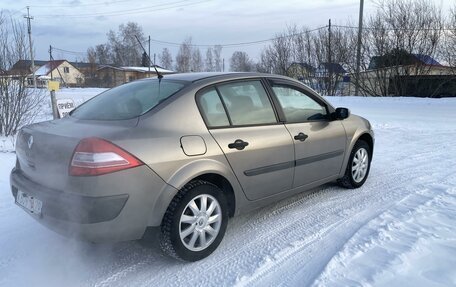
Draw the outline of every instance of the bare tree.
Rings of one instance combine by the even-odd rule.
[[[117,33],[111,30],[107,33],[108,39],[108,43],[106,44],[110,47],[111,55],[111,62],[119,66],[138,66],[141,64],[142,54],[143,51],[137,41],[136,36],[141,42],[145,42],[145,36],[140,25],[134,22],[128,22],[127,24],[123,24],[119,25]]]
[[[213,51],[212,47],[208,47],[206,51],[205,66],[205,71],[207,72],[211,72],[215,71],[215,68],[213,55]]]
[[[199,48],[194,48],[192,54],[191,71],[194,72],[202,72],[204,68],[204,66],[201,52]]]
[[[287,74],[292,77],[298,79],[303,82],[313,87],[314,83],[315,68],[318,63],[314,51],[313,39],[311,31],[307,27],[303,27],[299,30],[297,26],[293,26],[288,29],[291,34],[293,47],[292,55],[292,59],[293,63],[288,68]]]
[[[14,135],[21,126],[31,123],[40,111],[40,106],[44,99],[44,94],[34,89],[27,88],[27,79],[30,71],[18,71],[13,75],[5,72],[0,74],[0,134],[6,136]],[[0,71],[6,71],[10,69],[14,63],[21,59],[27,59],[26,53],[27,49],[25,27],[17,22],[4,16],[0,11]]]
[[[215,45],[213,50],[214,52],[214,62],[215,70],[216,72],[220,72],[223,70],[222,63],[221,53],[222,51],[222,46],[220,45]]]
[[[450,12],[448,18],[446,22],[446,26],[447,28],[443,36],[443,43],[440,50],[440,55],[443,60],[449,67],[453,75],[456,75],[456,49],[455,51],[456,43],[456,5],[455,3]]]
[[[192,54],[192,38],[188,36],[180,46],[178,53],[176,57],[176,63],[175,70],[178,72],[190,72],[191,70]]]
[[[173,61],[172,56],[168,48],[164,48],[159,56],[160,65],[165,69],[171,70],[172,68],[172,63]]]
[[[100,45],[96,45],[95,48],[96,62],[99,64],[107,65],[108,64],[114,64],[111,61],[112,55],[111,57],[111,52],[108,45],[104,44],[98,44]]]
[[[291,64],[293,60],[293,52],[294,48],[289,31],[284,32],[276,35],[269,46],[264,49],[260,57],[260,61],[257,68],[260,72],[266,72],[278,74],[283,75],[288,75],[288,68]]]
[[[275,64],[272,60],[271,50],[269,46],[265,48],[261,52],[260,56],[260,60],[257,62],[256,67],[257,72],[264,73],[272,73],[274,72]]]
[[[246,52],[240,51],[235,51],[230,59],[230,70],[236,72],[248,72],[253,71],[254,65],[253,61],[251,60]]]
[[[145,37],[141,26],[134,22],[127,22],[129,23],[119,25],[118,31],[110,30],[107,34],[107,43],[94,46],[96,47],[87,51],[92,53],[92,57],[94,56],[98,64],[111,64],[119,66],[137,66],[141,65],[142,55],[143,51],[137,41],[136,36],[141,42],[145,42]]]
[[[318,83],[319,91],[325,95],[332,96],[342,93],[341,83],[348,64],[355,60],[355,56],[354,51],[356,50],[352,40],[353,34],[351,30],[336,26],[331,28],[321,29],[313,36],[314,48],[313,52],[316,58],[317,65],[316,78]]]

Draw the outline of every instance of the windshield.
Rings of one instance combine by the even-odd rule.
[[[122,85],[109,90],[97,96],[75,109],[71,114],[74,118],[89,120],[120,120],[129,119],[140,116],[156,106],[161,102],[177,92],[184,87],[184,83],[173,81],[161,80],[160,84],[158,80],[145,80],[143,81],[138,81]]]

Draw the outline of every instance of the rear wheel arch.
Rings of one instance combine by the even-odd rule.
[[[196,261],[204,258],[208,256],[217,248],[224,236],[226,230],[229,214],[228,207],[225,196],[215,184],[206,181],[194,179],[186,184],[176,195],[169,205],[161,223],[160,231],[160,245],[165,254],[180,260],[189,261]]]
[[[229,210],[229,216],[232,217],[234,216],[236,208],[236,198],[233,187],[232,186],[230,182],[223,176],[219,174],[213,173],[207,173],[200,175],[189,181],[200,180],[206,181],[215,185],[221,190],[222,190],[227,201]]]

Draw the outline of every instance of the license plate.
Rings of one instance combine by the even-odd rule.
[[[40,215],[41,213],[42,205],[42,201],[21,191],[18,191],[16,199],[17,204],[18,204],[24,208],[31,213],[35,214],[36,215]]]

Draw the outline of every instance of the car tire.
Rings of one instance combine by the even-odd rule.
[[[180,260],[189,261],[198,261],[210,255],[218,246],[222,240],[226,229],[229,215],[227,202],[222,190],[215,185],[209,182],[201,180],[196,180],[190,182],[184,186],[172,200],[166,212],[162,221],[161,228],[160,245],[165,254]]]
[[[344,176],[338,180],[339,185],[343,187],[352,189],[361,187],[365,182],[369,174],[371,162],[371,155],[370,146],[366,142],[362,140],[358,140],[352,149]]]

